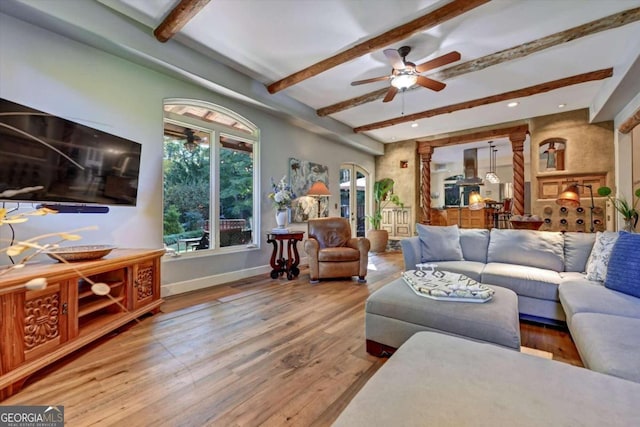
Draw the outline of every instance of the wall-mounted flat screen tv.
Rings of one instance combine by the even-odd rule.
[[[0,98],[0,200],[13,201],[71,204],[136,205],[141,152],[141,144],[44,112]]]

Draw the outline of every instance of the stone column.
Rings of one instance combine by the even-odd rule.
[[[422,209],[420,222],[424,224],[430,224],[431,195],[431,188],[430,179],[431,171],[430,169],[431,157],[433,153],[433,147],[427,143],[421,142],[418,147],[418,152],[420,156],[421,166],[420,196]]]
[[[509,137],[512,145],[513,159],[513,207],[512,213],[519,215],[524,214],[524,199],[525,195],[524,184],[525,180],[524,173],[524,142],[526,138],[526,132],[516,132],[510,134]]]

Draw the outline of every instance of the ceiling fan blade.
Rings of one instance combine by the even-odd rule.
[[[381,76],[383,77],[379,77],[367,79],[351,82],[351,85],[354,86],[364,84],[371,83],[379,81],[387,80],[391,77],[389,76]]]
[[[417,77],[417,81],[416,83],[421,86],[435,91],[439,91],[445,88],[446,84],[426,77],[424,76],[419,76]]]
[[[446,65],[452,62],[458,61],[461,57],[460,53],[456,51],[451,52],[416,66],[416,72],[420,73]]]
[[[399,52],[395,49],[385,49],[383,52],[385,56],[394,69],[401,70],[405,68],[405,64]]]
[[[398,90],[395,86],[390,86],[390,87],[385,96],[383,100],[384,103],[389,102],[393,100]]]

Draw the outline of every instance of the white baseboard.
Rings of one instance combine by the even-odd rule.
[[[183,293],[220,285],[254,276],[263,275],[269,275],[272,269],[271,265],[266,265],[235,271],[207,276],[175,283],[163,284],[161,287],[161,297],[166,297],[176,295]],[[301,259],[300,265],[307,265],[306,257]]]

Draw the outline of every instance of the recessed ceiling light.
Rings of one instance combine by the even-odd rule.
[[[558,108],[563,108],[567,105],[564,103],[560,103],[562,104],[558,104]]]
[[[418,123],[415,122],[411,124],[411,127],[414,128],[418,127]]]
[[[519,105],[519,102],[511,102],[506,105],[511,108],[515,107]]]
[[[397,139],[395,136],[393,137],[390,138],[391,141],[395,141]]]

